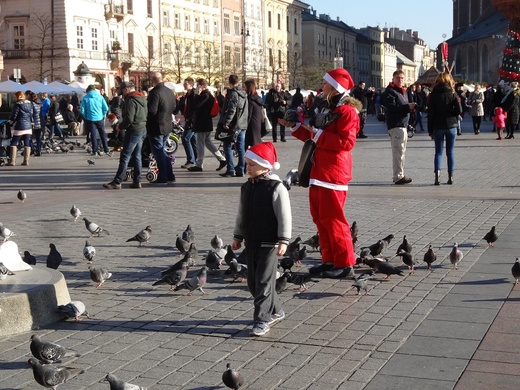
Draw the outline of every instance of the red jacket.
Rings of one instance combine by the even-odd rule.
[[[303,141],[312,138],[315,140],[317,147],[315,151],[313,165],[310,175],[310,184],[312,184],[336,190],[341,190],[346,191],[348,188],[348,184],[352,177],[352,157],[350,151],[354,148],[356,141],[356,135],[360,128],[359,116],[357,110],[347,102],[338,106],[331,112],[340,114],[338,118],[323,129],[318,129],[317,133],[313,134],[303,128],[299,128],[292,132],[295,137]]]

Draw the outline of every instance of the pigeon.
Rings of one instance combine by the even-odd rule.
[[[515,262],[513,265],[511,270],[512,274],[515,279],[515,285],[518,284],[520,277],[520,258],[517,257]]]
[[[355,281],[353,285],[351,285],[357,289],[357,295],[360,295],[361,290],[365,291],[364,295],[371,295],[368,291],[368,281],[373,278],[374,271],[364,273],[360,275],[355,277]]]
[[[190,266],[194,264],[198,258],[198,252],[196,247],[194,243],[192,242],[190,245],[189,250],[185,253],[184,258],[184,260],[188,261],[188,263]]]
[[[213,249],[217,250],[218,249],[222,248],[224,244],[222,238],[221,238],[217,235],[216,235],[211,239],[210,243]]]
[[[397,249],[396,254],[399,255],[399,252],[403,251],[409,253],[413,252],[412,251],[412,246],[408,241],[406,237],[406,235],[403,236],[403,240],[402,242]]]
[[[362,259],[362,263],[369,266],[371,268],[377,270],[378,263],[383,262],[385,262],[386,261],[380,258],[372,258],[366,257]]]
[[[31,265],[35,265],[36,263],[36,257],[32,255],[31,255],[29,251],[24,251],[23,261],[28,264]]]
[[[194,241],[194,233],[191,227],[191,225],[188,225],[186,229],[183,231],[182,235],[182,239],[191,243],[192,242]]]
[[[50,245],[49,243],[50,251],[48,255],[46,261],[46,265],[49,269],[50,268],[57,270],[62,261],[62,257],[60,253],[57,250],[55,244],[51,243]]]
[[[105,232],[109,236],[109,232],[101,227],[95,223],[90,221],[87,217],[83,217],[84,223],[85,221],[85,226],[86,228],[91,234],[89,238],[92,238],[94,234],[97,234],[98,238],[100,236],[101,232]]]
[[[313,250],[317,250],[320,248],[319,239],[319,234],[317,233],[308,239],[302,242],[302,244],[307,245],[309,245]]]
[[[289,254],[294,252],[298,252],[300,249],[300,244],[302,241],[301,237],[297,237],[293,242],[289,243],[286,249],[286,253]]]
[[[432,245],[429,245],[429,249],[427,251],[424,255],[423,261],[427,263],[427,270],[433,271],[431,264],[435,261],[436,261],[437,257],[432,248]]]
[[[483,238],[488,243],[488,247],[492,247],[494,246],[494,242],[498,239],[498,236],[495,231],[495,226],[492,226],[491,230],[487,233],[486,234]]]
[[[42,365],[36,358],[29,358],[28,363],[32,366],[34,378],[38,384],[46,388],[56,390],[59,385],[64,383],[84,372],[84,370],[77,368],[71,368],[62,366],[58,367],[51,365]]]
[[[87,311],[84,303],[80,301],[72,301],[65,305],[61,305],[57,307],[57,312],[65,314],[69,318],[75,318],[76,323],[77,322],[81,321],[81,316],[84,315],[88,318],[90,317]]]
[[[6,279],[8,275],[14,275],[1,261],[0,264],[0,280],[4,280]]]
[[[291,270],[291,269],[294,265],[294,260],[288,257],[285,257],[280,260],[279,265],[283,270],[284,271]]]
[[[296,169],[291,169],[286,175],[282,182],[288,191],[289,190],[291,189],[291,185],[299,183],[298,182],[298,170]]]
[[[94,256],[96,255],[96,251],[95,247],[91,245],[88,241],[85,241],[85,245],[83,249],[83,254],[88,263],[92,263],[93,261]]]
[[[403,250],[402,250],[395,256],[397,257],[401,257],[402,260],[404,264],[408,266],[408,268],[410,271],[410,273],[414,273],[414,268],[415,262],[413,258],[412,254],[409,253]]]
[[[376,263],[377,271],[386,275],[385,280],[389,279],[391,275],[395,274],[397,275],[404,276],[403,272],[399,269],[393,266],[387,262],[385,261],[380,261]]]
[[[178,235],[177,236],[175,245],[176,247],[183,256],[190,248],[190,243]]]
[[[243,264],[238,263],[237,259],[232,259],[230,263],[230,273],[234,275],[234,280],[235,282],[238,278],[240,283],[244,281],[244,277],[247,277],[247,266]]]
[[[287,282],[290,276],[290,272],[286,271],[281,275],[281,276],[276,279],[275,289],[278,294],[281,294],[286,288]]]
[[[359,257],[362,260],[371,256],[371,251],[370,247],[365,247],[361,249]]]
[[[26,200],[27,196],[25,192],[21,189],[20,189],[17,194],[17,198],[22,202],[24,202]]]
[[[356,221],[354,221],[351,225],[350,227],[351,235],[353,243],[355,243],[357,242],[357,238],[359,230]]]
[[[177,286],[185,280],[188,270],[188,266],[187,262],[183,261],[180,269],[173,270],[172,272],[166,273],[161,277],[161,279],[153,283],[152,286],[155,286],[168,284],[171,286],[170,290],[174,290]]]
[[[148,243],[149,240],[151,236],[152,230],[150,225],[148,225],[142,230],[134,236],[126,241],[127,242],[135,241],[139,242],[139,246],[142,246],[143,243]]]
[[[13,236],[16,236],[16,234],[6,227],[0,222],[0,236],[3,237],[4,241],[3,239],[4,242],[8,240]]]
[[[297,266],[301,266],[301,261],[305,259],[307,256],[308,255],[307,248],[308,247],[304,246],[298,251],[298,257],[297,264],[298,262]]]
[[[371,256],[379,256],[382,252],[384,248],[384,243],[382,240],[378,240],[377,242],[373,244],[368,247],[361,248],[362,253],[363,252],[366,252],[366,249],[368,249]]]
[[[206,294],[203,289],[207,279],[207,268],[203,266],[196,276],[186,280],[181,284],[175,287],[174,291],[178,291],[184,289],[190,290],[187,295],[191,296],[193,291],[200,290],[204,296]]]
[[[89,166],[94,165],[95,165],[95,160],[91,159],[88,159],[87,162]]]
[[[110,390],[147,390],[147,388],[137,385],[129,383],[123,381],[118,379],[114,374],[108,373],[104,379],[104,381],[108,381],[110,385]]]
[[[453,249],[452,250],[449,255],[450,261],[453,265],[453,269],[456,270],[458,269],[458,265],[463,258],[463,254],[458,248],[458,243],[454,243]]]
[[[244,380],[241,374],[238,370],[234,369],[232,369],[230,363],[227,363],[226,368],[222,376],[222,380],[224,384],[226,387],[235,390],[237,390],[244,385]]]
[[[183,265],[183,263],[186,263],[188,268],[194,265],[194,262],[190,261],[189,255],[185,255],[184,258],[178,261],[174,264],[169,267],[165,270],[161,271],[161,276],[163,276],[167,274],[172,273],[176,271],[181,269]]]
[[[91,280],[97,283],[98,283],[97,288],[101,287],[102,284],[113,275],[109,272],[102,268],[96,267],[89,267],[89,271]]]
[[[74,219],[74,222],[77,221],[77,220],[82,214],[79,208],[76,207],[76,205],[72,205],[71,210],[70,208],[70,213]]]
[[[214,271],[220,269],[220,267],[222,259],[220,259],[215,251],[211,250],[210,249],[205,259],[205,263],[208,268],[208,270]]]
[[[385,250],[389,245],[394,237],[394,236],[395,235],[391,234],[382,239],[383,244],[383,248],[381,252]]]
[[[299,286],[300,287],[295,289],[301,292],[307,291],[308,287],[305,285],[310,281],[315,281],[311,279],[313,275],[312,275],[308,273],[290,273],[290,274],[287,281],[290,283],[294,284]]]
[[[232,259],[236,259],[237,257],[235,253],[233,251],[230,244],[229,246],[228,244],[226,255],[224,256],[224,260],[228,266],[229,266]]]
[[[63,347],[57,343],[45,341],[41,339],[37,334],[32,334],[31,339],[30,349],[33,356],[39,360],[47,364],[55,363],[61,361],[62,358],[67,357],[78,357],[80,356],[77,352],[73,351],[68,351]]]

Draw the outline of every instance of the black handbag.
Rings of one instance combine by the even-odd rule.
[[[316,143],[312,139],[308,139],[304,144],[301,154],[300,159],[298,166],[298,180],[299,186],[304,187],[309,187],[310,176],[310,172],[313,164],[314,157],[314,153],[316,149]]]

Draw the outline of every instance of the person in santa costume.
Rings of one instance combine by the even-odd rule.
[[[311,169],[309,194],[310,212],[319,234],[322,259],[322,263],[309,269],[311,274],[332,278],[353,277],[353,266],[356,261],[349,223],[346,218],[344,210],[348,192],[348,184],[352,177],[352,161],[351,150],[355,147],[357,133],[360,129],[359,112],[362,106],[361,102],[349,96],[349,90],[355,85],[350,75],[343,67],[329,71],[324,75],[322,86],[322,102],[318,108],[318,112],[311,122],[309,126],[299,122],[288,122],[282,119],[286,126],[291,127],[292,135],[303,141],[313,139],[316,144],[313,165]]]
[[[252,336],[262,336],[270,330],[270,326],[283,319],[285,315],[276,291],[276,274],[278,263],[278,256],[284,256],[291,236],[292,228],[291,208],[288,192],[279,177],[271,172],[280,168],[275,147],[271,142],[257,143],[245,152],[246,172],[249,176],[248,181],[242,185],[239,206],[233,235],[232,250],[238,250],[244,240],[247,262],[247,281],[249,290],[254,298],[254,325],[251,332]]]

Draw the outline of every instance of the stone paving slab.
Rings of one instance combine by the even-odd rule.
[[[161,188],[145,183],[141,190],[105,191],[100,184],[110,181],[117,167],[117,158],[97,158],[95,166],[88,166],[86,156],[80,152],[50,155],[31,160],[31,167],[0,167],[0,221],[18,234],[17,242],[21,250],[30,250],[42,265],[52,241],[65,258],[60,270],[66,276],[71,298],[85,301],[93,318],[78,323],[61,322],[35,332],[83,354],[71,363],[85,368],[87,372],[62,387],[72,389],[101,389],[108,386],[99,382],[109,371],[129,381],[156,389],[222,389],[221,376],[227,361],[242,371],[248,389],[343,389],[452,388],[472,382],[465,377],[480,339],[487,355],[479,355],[483,361],[495,352],[485,338],[505,344],[506,334],[485,334],[513,287],[509,270],[519,249],[512,238],[518,230],[519,177],[514,168],[518,163],[518,140],[496,142],[494,134],[485,129],[478,137],[467,133],[471,123],[465,121],[465,134],[457,140],[455,186],[433,186],[433,142],[422,132],[410,140],[407,155],[407,172],[415,181],[409,186],[397,187],[390,183],[391,159],[388,137],[373,117],[366,128],[369,138],[358,142],[354,151],[354,175],[345,212],[350,221],[357,221],[360,227],[358,248],[370,244],[391,233],[396,235],[385,255],[394,254],[405,233],[412,242],[418,265],[414,274],[371,281],[368,296],[356,296],[351,281],[316,279],[303,294],[290,288],[281,295],[287,317],[259,340],[248,335],[252,322],[252,303],[244,283],[234,283],[219,272],[210,276],[205,295],[186,297],[163,286],[151,287],[163,269],[180,258],[173,241],[189,223],[193,225],[200,257],[195,268],[200,268],[214,233],[230,241],[241,178],[224,179],[215,174],[216,160],[208,156],[204,172],[195,174],[176,168],[177,184]],[[1,339],[2,387],[13,389],[36,388],[27,363],[30,332]],[[108,268],[115,275],[98,290],[90,280],[82,249],[88,234],[81,220],[73,223],[68,211],[74,202],[85,214],[112,234],[90,239],[98,253],[93,264]],[[290,190],[293,216],[293,235],[308,238],[315,232],[308,210],[307,190],[295,187]],[[287,143],[277,145],[282,167],[281,176],[297,163],[301,143],[289,136]],[[149,224],[153,226],[152,243],[142,248],[124,241]],[[459,270],[452,270],[448,255],[455,240],[466,254]],[[439,256],[432,272],[427,272],[421,257],[431,243]],[[493,224],[502,236],[492,250],[481,239]],[[319,260],[319,253],[310,251],[301,272]],[[450,337],[458,352],[442,357],[442,345],[448,345]],[[447,330],[467,324],[476,330],[469,335]],[[28,199],[22,206],[15,197],[19,187],[28,192]],[[176,163],[185,161],[181,151]],[[428,350],[429,341],[439,343]],[[520,313],[515,306],[508,313]]]

